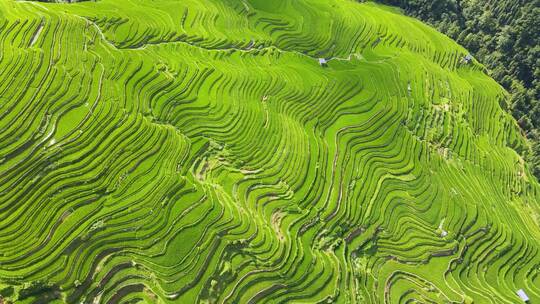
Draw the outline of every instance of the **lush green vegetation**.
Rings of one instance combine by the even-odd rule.
[[[540,301],[540,187],[519,152],[528,146],[515,120],[502,108],[508,97],[504,89],[485,74],[479,62],[463,60],[468,51],[437,31],[388,7],[348,0],[203,0],[106,0],[68,4],[0,0],[0,277],[0,298],[18,303],[406,303],[517,303],[516,290],[523,289],[534,302]],[[318,58],[326,58],[327,66],[321,66]]]
[[[511,94],[507,108],[513,115],[531,142],[531,148],[521,152],[532,165],[533,174],[540,179],[540,36],[540,23],[538,19],[540,15],[540,0],[488,0],[484,1],[472,0],[380,0],[380,2],[401,7],[409,14],[430,23],[440,31],[447,34],[469,50],[487,67],[490,75],[508,90]]]

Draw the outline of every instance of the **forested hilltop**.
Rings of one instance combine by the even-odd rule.
[[[458,42],[465,47],[481,62],[489,69],[489,74],[511,93],[511,100],[509,109],[532,143],[532,151],[522,151],[532,165],[535,176],[540,179],[540,84],[539,80],[540,72],[539,62],[540,54],[539,36],[540,30],[538,19],[540,15],[540,0],[488,0],[484,1],[468,0],[377,0],[383,3],[401,7],[410,15],[429,23]]]

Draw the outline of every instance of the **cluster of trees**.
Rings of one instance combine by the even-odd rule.
[[[428,23],[455,40],[469,50],[475,57],[487,67],[491,76],[510,92],[511,96],[510,108],[508,109],[517,120],[522,129],[530,140],[532,150],[524,153],[525,157],[532,166],[533,174],[540,179],[540,25],[540,0],[384,0],[376,0],[382,3],[400,7],[408,14]]]

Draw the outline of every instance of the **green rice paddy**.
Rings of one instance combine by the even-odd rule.
[[[0,302],[44,303],[521,303],[516,291],[523,288],[533,303],[540,301],[540,186],[519,154],[529,147],[513,118],[500,107],[507,102],[507,93],[487,75],[479,62],[465,63],[466,50],[436,31],[387,7],[347,0],[104,0],[67,4],[0,0]]]

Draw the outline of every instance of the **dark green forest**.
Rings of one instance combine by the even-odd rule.
[[[526,135],[531,141],[531,151],[520,151],[533,167],[532,171],[536,177],[540,178],[540,62],[540,47],[539,43],[540,21],[540,0],[436,0],[378,0],[382,3],[400,7],[409,15],[420,19],[428,23],[455,40],[469,50],[475,58],[486,66],[488,73],[510,92],[511,96],[509,105],[505,105],[516,119]]]

